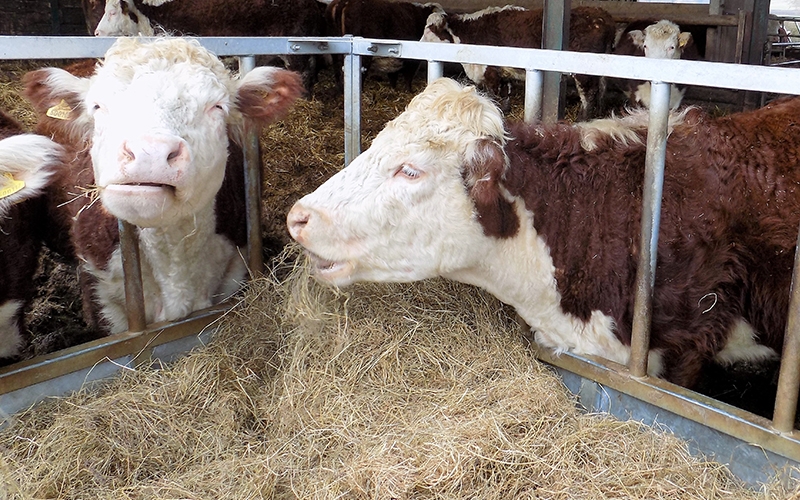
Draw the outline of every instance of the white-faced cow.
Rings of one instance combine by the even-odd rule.
[[[95,30],[95,36],[152,36],[162,30],[173,34],[201,36],[320,36],[324,34],[324,5],[314,0],[116,0],[106,0],[104,14]],[[318,68],[316,56],[302,55],[282,56],[287,68],[302,73],[305,89],[310,93],[316,80]]]
[[[629,24],[621,36],[614,49],[614,53],[618,55],[629,55],[663,59],[682,59],[697,60],[699,57],[690,32],[682,32],[678,25],[668,20],[661,20],[655,23],[644,21]],[[627,96],[631,104],[649,107],[650,99],[650,82],[645,82],[629,80],[614,81]],[[685,93],[685,87],[679,87],[673,84],[670,88],[669,106],[674,111],[679,107]]]
[[[514,6],[507,6],[502,8],[492,7],[470,14],[455,14],[435,13],[429,16],[422,41],[534,48],[542,48],[542,9],[530,10]],[[615,35],[615,24],[611,15],[603,9],[592,7],[579,7],[571,9],[568,50],[584,52],[603,53],[611,52]],[[465,72],[469,79],[503,98],[503,109],[508,110],[507,90],[511,80],[525,80],[525,71],[521,69],[497,67],[473,64],[463,64]],[[602,114],[604,93],[601,77],[576,74],[573,76],[581,102],[579,119],[583,120]]]
[[[6,113],[0,111],[0,365],[16,359],[25,344],[24,310],[33,297],[35,291],[31,279],[37,267],[39,251],[47,230],[46,208],[41,196],[56,168],[63,163],[63,148],[44,136],[23,133],[23,127]]]
[[[339,36],[350,35],[368,38],[377,38],[397,40],[418,40],[422,37],[428,16],[435,12],[444,12],[438,3],[419,3],[383,0],[333,0],[328,5],[326,11],[326,21],[329,26],[328,30],[331,35]],[[399,73],[404,76],[407,90],[411,92],[412,82],[420,64],[419,60],[400,60],[396,58],[365,58],[364,63],[365,71],[369,71],[374,59],[384,67],[391,85],[395,87]],[[337,78],[341,78],[339,71],[343,58],[338,54],[335,58],[336,74]]]
[[[219,302],[239,289],[248,272],[240,250],[246,243],[244,191],[241,145],[246,127],[257,128],[283,115],[303,90],[298,74],[278,68],[258,67],[240,79],[229,73],[221,61],[191,39],[161,38],[147,44],[135,38],[119,38],[90,78],[80,78],[58,68],[40,69],[24,76],[25,94],[40,115],[37,131],[64,145],[66,161],[45,189],[49,212],[48,227],[60,229],[61,240],[54,243],[57,252],[78,260],[87,321],[106,333],[125,331],[127,325],[117,218],[138,226],[147,323],[176,319]]]
[[[549,125],[505,124],[498,108],[488,99],[452,81],[441,78],[434,82],[374,139],[371,147],[328,181],[296,203],[286,218],[291,235],[306,249],[317,278],[341,286],[358,281],[408,282],[440,276],[482,287],[515,308],[544,347],[627,363],[629,357],[644,172],[647,112],[579,124],[560,123]],[[800,213],[800,125],[800,97],[776,102],[756,111],[713,119],[694,107],[674,117],[668,142],[651,331],[650,372],[687,387],[695,386],[704,363],[741,357],[764,358],[781,351]]]

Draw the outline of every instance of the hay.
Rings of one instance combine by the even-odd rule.
[[[690,456],[685,443],[667,433],[600,415],[581,413],[555,375],[533,359],[518,332],[512,313],[489,295],[467,286],[436,279],[411,285],[360,285],[344,293],[315,284],[288,254],[277,269],[290,277],[281,282],[273,276],[252,281],[241,301],[221,322],[213,343],[164,368],[129,371],[102,388],[46,403],[17,416],[0,435],[0,481],[12,499],[55,498],[129,499],[376,498],[500,499],[515,498],[646,498],[651,499],[786,498],[787,492],[776,485],[760,495],[742,488],[722,465]]]

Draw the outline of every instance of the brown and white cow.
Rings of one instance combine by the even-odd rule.
[[[692,35],[689,31],[682,32],[678,25],[668,20],[661,20],[654,23],[643,21],[629,24],[621,36],[614,49],[614,53],[618,55],[629,55],[663,59],[679,59],[684,58],[692,60],[699,59]],[[630,103],[649,107],[650,99],[650,82],[626,80],[616,82],[627,96]],[[679,87],[673,84],[670,88],[669,108],[673,110],[678,108],[685,93],[685,87]]]
[[[285,114],[303,90],[299,74],[272,67],[256,68],[240,79],[231,74],[219,59],[191,39],[160,38],[147,44],[135,38],[118,38],[92,76],[84,79],[57,68],[40,69],[24,76],[25,94],[39,114],[38,132],[64,145],[66,162],[46,187],[49,227],[60,229],[61,240],[52,243],[58,253],[77,259],[88,322],[108,333],[124,331],[127,325],[117,218],[138,226],[147,323],[172,320],[219,302],[239,289],[248,272],[240,250],[246,243],[244,188],[240,145],[247,127],[259,127]]]
[[[419,3],[385,0],[332,0],[325,11],[330,34],[337,36],[351,35],[355,36],[396,40],[419,40],[423,34],[428,16],[435,12],[444,12],[438,3]],[[420,64],[419,60],[401,60],[394,58],[379,58],[378,64],[382,64],[392,86],[396,85],[398,75],[402,74],[406,82],[407,91],[411,91],[412,81]],[[339,79],[342,56],[336,56],[336,74]],[[364,63],[365,71],[368,71],[373,62],[373,58],[365,58]]]
[[[479,286],[516,308],[543,347],[627,363],[629,356],[644,172],[647,110],[624,117],[576,124],[533,125],[505,123],[499,109],[488,99],[452,81],[440,78],[412,100],[405,112],[385,126],[367,151],[313,192],[298,201],[286,218],[291,236],[305,248],[318,279],[341,286],[358,281],[410,282],[439,276]],[[695,386],[704,363],[772,357],[781,351],[800,213],[800,126],[789,126],[800,117],[800,98],[777,101],[756,111],[714,118],[693,107],[673,117],[667,150],[651,333],[650,372],[687,387]]]
[[[36,270],[39,252],[47,230],[46,208],[42,195],[55,171],[64,161],[62,147],[44,136],[24,133],[23,127],[9,115],[0,110],[0,366],[17,358],[25,344],[24,310],[32,299],[35,292],[31,278]]]
[[[162,30],[174,34],[200,36],[319,36],[324,34],[324,6],[314,0],[116,0],[106,0],[104,14],[95,30],[95,36],[152,36]],[[301,72],[306,91],[311,92],[317,76],[318,66],[316,56],[302,55],[282,57],[288,69]]]
[[[542,9],[528,10],[515,6],[492,7],[470,14],[454,14],[434,13],[428,19],[422,41],[534,48],[542,48]],[[571,9],[568,50],[584,52],[603,53],[611,52],[615,35],[615,24],[611,15],[603,9],[592,7],[578,7]],[[525,71],[521,69],[504,68],[473,64],[463,64],[465,74],[475,83],[504,98],[503,108],[508,109],[505,89],[511,80],[525,80]],[[581,103],[579,119],[583,120],[602,114],[604,93],[602,77],[574,74],[574,78]]]

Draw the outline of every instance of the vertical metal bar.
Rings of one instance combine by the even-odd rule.
[[[563,50],[568,44],[571,7],[571,0],[545,0],[544,4],[542,34],[543,32],[543,49]],[[553,123],[563,117],[564,111],[564,101],[563,97],[565,88],[561,73],[548,71],[544,73],[543,84],[543,97],[542,120],[548,123]]]
[[[124,287],[126,303],[126,313],[128,325],[128,331],[133,332],[143,331],[146,326],[146,320],[140,258],[138,231],[136,226],[122,220],[118,220],[121,253],[124,277]]]
[[[796,249],[791,289],[791,295],[779,375],[773,418],[773,427],[780,432],[791,432],[794,428],[798,399],[798,391],[800,387],[800,235],[799,235]]]
[[[526,69],[525,90],[524,113],[524,121],[527,123],[533,123],[541,120],[542,112],[543,86],[543,71],[532,69]]]
[[[639,260],[637,269],[634,312],[632,327],[631,354],[628,367],[632,375],[636,377],[646,376],[647,368],[652,310],[652,298],[654,285],[664,173],[669,114],[670,84],[661,82],[651,82],[651,98],[646,150]]]
[[[345,166],[350,164],[361,152],[361,129],[360,125],[361,109],[361,55],[352,53],[346,54],[344,60],[344,111],[345,159]]]
[[[245,191],[247,235],[247,260],[250,273],[261,273],[263,269],[263,256],[262,251],[263,245],[261,227],[261,206],[262,174],[258,132],[250,126],[246,127],[243,147],[244,161]],[[239,69],[242,76],[255,68],[255,56],[239,56]]]
[[[430,60],[426,62],[428,63],[427,83],[429,84],[435,80],[443,76],[443,72],[444,64],[440,61],[430,61]]]

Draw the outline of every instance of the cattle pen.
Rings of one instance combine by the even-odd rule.
[[[361,58],[375,56],[427,60],[429,82],[442,75],[444,63],[478,63],[526,69],[524,120],[535,121],[541,116],[544,73],[578,73],[650,81],[653,88],[647,147],[644,205],[630,366],[621,366],[599,359],[588,359],[566,353],[556,357],[542,350],[536,355],[556,368],[586,409],[611,413],[616,417],[663,425],[690,442],[694,449],[730,465],[732,472],[753,485],[776,475],[792,473],[790,468],[800,466],[800,434],[794,429],[800,376],[800,291],[793,289],[774,415],[772,421],[666,382],[646,376],[651,294],[654,280],[665,148],[668,132],[670,83],[783,94],[800,95],[800,74],[797,69],[678,60],[646,60],[622,56],[541,50],[413,42],[345,37],[341,38],[199,38],[200,43],[219,56],[238,56],[243,73],[254,68],[256,54],[343,54],[345,58],[344,158],[347,165],[361,152]],[[50,395],[67,393],[90,381],[109,377],[122,368],[156,359],[169,360],[211,334],[213,324],[229,306],[223,305],[199,312],[173,324],[145,325],[135,233],[123,224],[120,229],[126,274],[129,331],[0,369],[0,410],[11,415]],[[0,38],[0,59],[68,59],[84,57],[101,58],[114,38],[4,36]],[[257,150],[258,138],[252,136],[244,155],[248,181],[248,259],[251,269],[261,269],[260,213]],[[800,281],[800,266],[796,257],[792,283]]]

